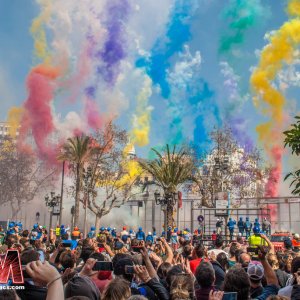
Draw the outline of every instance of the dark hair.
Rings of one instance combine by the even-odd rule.
[[[224,282],[224,286],[223,288],[224,292],[237,292],[237,300],[245,300],[249,298],[250,284],[249,276],[248,275],[243,268],[236,266],[231,267],[225,276]]]
[[[29,231],[28,230],[24,230],[22,233],[22,237],[23,237],[27,238],[29,235]]]
[[[245,252],[241,249],[236,249],[234,256],[235,255],[236,262],[238,262],[241,254]]]
[[[98,261],[105,261],[105,258],[103,254],[101,253],[95,252],[91,254],[89,258],[93,258],[97,260]]]
[[[215,272],[210,262],[201,262],[198,266],[196,270],[195,276],[198,283],[202,288],[209,287],[213,285],[215,278]]]
[[[229,264],[228,259],[226,253],[222,252],[221,252],[217,255],[216,259],[217,261],[221,266],[224,271],[225,271],[229,269]]]
[[[189,257],[191,255],[192,251],[192,246],[190,245],[185,245],[183,249],[183,254],[182,252],[183,257]]]
[[[235,253],[237,249],[238,251],[238,244],[235,242],[233,242],[230,247],[229,250],[230,257],[235,257]]]
[[[83,247],[81,253],[80,257],[84,262],[84,264],[93,252],[94,254],[95,249],[94,251],[94,248],[90,247]]]
[[[129,255],[124,253],[117,253],[112,259],[113,267],[115,267],[115,266],[118,262],[119,260],[129,257]]]
[[[39,256],[40,256],[38,252],[35,250],[26,250],[21,253],[21,263],[22,265],[26,265],[30,262],[34,261],[38,261],[39,260]]]
[[[197,244],[194,249],[194,252],[198,258],[202,258],[205,254],[205,249],[203,245],[199,244]]]
[[[291,274],[293,274],[297,272],[298,270],[299,268],[300,270],[300,257],[296,257],[292,260],[291,267]]]
[[[157,271],[157,275],[158,275],[160,279],[165,279],[169,270],[173,267],[172,266],[170,263],[166,262],[165,262],[163,263],[162,263],[159,267]]]
[[[223,237],[217,237],[216,241],[215,242],[215,246],[218,248],[222,247],[224,242],[225,241],[221,238]]]
[[[64,251],[60,256],[59,260],[60,262],[60,263],[64,269],[70,268],[72,269],[74,267],[75,263],[75,258],[73,254],[69,251]]]
[[[15,300],[16,298],[16,294],[14,290],[0,290],[0,300]]]
[[[166,281],[169,287],[170,285],[171,287],[171,283],[173,279],[173,277],[179,274],[182,274],[183,272],[183,270],[181,266],[180,265],[176,265],[174,266],[167,272]]]

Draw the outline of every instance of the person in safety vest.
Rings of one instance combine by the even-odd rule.
[[[249,246],[250,247],[256,247],[262,245],[266,245],[265,240],[262,238],[261,237],[260,230],[258,226],[254,226],[256,227],[253,227],[253,232],[254,234],[250,236],[248,240]]]
[[[55,233],[57,239],[58,238],[60,237],[60,227],[58,224],[55,229]]]
[[[72,233],[72,237],[71,235],[72,239],[73,240],[78,240],[80,237],[80,231],[78,227],[76,226],[75,225],[73,232]]]

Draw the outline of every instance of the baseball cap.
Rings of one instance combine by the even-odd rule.
[[[248,266],[247,271],[247,273],[250,279],[257,280],[259,280],[263,278],[264,274],[264,269],[261,263],[257,261],[251,261]]]
[[[299,239],[299,234],[295,233],[297,234],[294,235],[295,239]]]

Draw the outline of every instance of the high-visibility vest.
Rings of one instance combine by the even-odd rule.
[[[261,236],[257,235],[253,234],[255,235],[251,235],[248,240],[249,244],[250,247],[262,245],[265,245],[265,240],[260,237]]]
[[[81,236],[80,235],[80,231],[76,230],[75,229],[72,233],[72,236],[77,237]]]
[[[60,236],[60,229],[58,226],[55,230],[56,236]]]

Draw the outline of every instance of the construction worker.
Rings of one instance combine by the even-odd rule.
[[[235,230],[236,221],[234,220],[231,219],[233,218],[229,218],[229,220],[227,224],[228,230],[229,228],[230,236],[230,240],[231,242],[233,238],[234,228]]]
[[[260,245],[265,245],[265,240],[261,238],[260,230],[258,226],[254,226],[256,227],[253,227],[253,235],[250,236],[248,240],[249,246],[255,248]]]
[[[246,217],[245,227],[246,235],[246,239],[248,239],[251,233],[252,228],[252,224],[249,219],[249,217]]]
[[[55,233],[57,240],[60,236],[60,227],[58,224],[55,229]]]
[[[244,222],[242,217],[240,217],[240,218],[237,225],[239,230],[239,234],[240,232],[243,236],[245,229],[245,222]]]
[[[76,240],[80,239],[80,231],[78,227],[76,226],[75,225],[73,232],[72,233],[72,237],[71,235],[72,239],[72,240]]]

